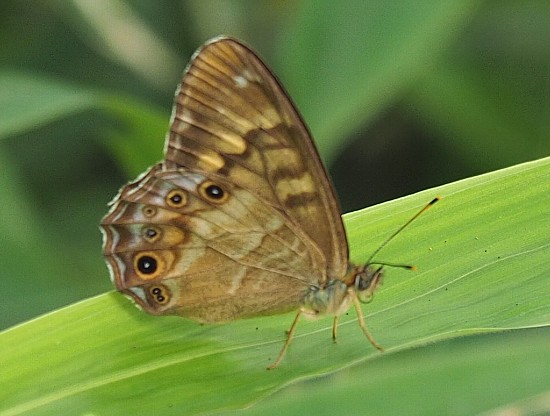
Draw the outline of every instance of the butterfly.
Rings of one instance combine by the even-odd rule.
[[[164,160],[121,189],[100,224],[104,237],[103,249],[112,280],[119,291],[130,297],[144,310],[155,315],[177,315],[203,323],[226,322],[241,318],[298,311],[281,352],[269,368],[275,368],[285,355],[301,315],[333,315],[333,335],[336,339],[338,319],[352,304],[356,309],[360,327],[373,346],[382,349],[367,330],[360,303],[369,301],[382,280],[383,269],[369,264],[357,265],[350,263],[347,240],[336,195],[307,128],[284,88],[258,56],[239,40],[220,36],[208,42],[194,54],[178,88],[164,151]]]

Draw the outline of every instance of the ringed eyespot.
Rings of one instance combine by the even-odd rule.
[[[167,195],[165,199],[167,204],[171,207],[176,208],[180,208],[186,205],[187,201],[187,195],[182,190],[178,189],[172,189]]]
[[[149,243],[154,243],[158,241],[161,238],[162,234],[160,229],[156,227],[147,225],[143,227],[142,234],[143,238]]]
[[[223,203],[228,199],[229,195],[222,187],[215,183],[211,181],[205,181],[200,185],[199,190],[200,195],[206,199],[212,202],[217,203]]]
[[[164,262],[160,256],[156,253],[151,251],[141,252],[136,255],[134,259],[134,269],[137,275],[141,278],[145,280],[150,280],[155,279],[158,275],[162,273],[164,269]]]
[[[154,285],[156,286],[151,286],[149,289],[149,293],[155,302],[162,305],[168,303],[171,298],[171,294],[167,287],[158,285]]]
[[[155,207],[146,205],[147,206],[143,206],[142,211],[143,215],[148,218],[154,217],[156,215],[157,211]]]

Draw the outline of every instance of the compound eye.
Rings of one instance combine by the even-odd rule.
[[[371,301],[373,297],[375,291],[382,282],[383,271],[381,267],[375,270],[369,267],[368,267],[356,276],[355,285],[355,291],[359,299],[363,303],[367,303]]]

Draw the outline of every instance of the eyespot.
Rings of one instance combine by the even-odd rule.
[[[140,273],[148,275],[151,274],[155,273],[157,269],[157,260],[153,257],[148,256],[146,255],[142,255],[144,256],[140,256],[137,260],[137,267]]]
[[[223,203],[228,199],[229,195],[222,187],[215,183],[211,181],[205,181],[200,185],[199,190],[200,195],[206,199],[212,202],[217,203]]]
[[[179,189],[172,189],[167,195],[165,199],[166,202],[170,207],[175,208],[180,208],[186,205],[187,201],[187,197],[186,193]]]
[[[149,288],[149,293],[153,300],[157,303],[161,305],[163,305],[169,302],[171,298],[171,294],[169,290],[166,286],[162,285],[154,285]]]
[[[142,236],[146,241],[150,243],[154,243],[158,241],[162,236],[161,230],[159,228],[152,226],[145,226],[142,230]]]
[[[165,264],[163,260],[157,253],[151,251],[147,251],[138,253],[134,258],[134,269],[137,275],[142,279],[147,280],[151,280],[156,278],[163,272],[165,268]]]
[[[146,205],[147,206],[143,206],[142,211],[143,215],[148,218],[151,218],[155,216],[157,212],[156,208],[155,207]]]

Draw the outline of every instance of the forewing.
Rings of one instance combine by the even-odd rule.
[[[244,189],[285,216],[290,223],[310,238],[326,262],[318,271],[320,283],[331,277],[344,276],[348,262],[348,247],[336,197],[308,130],[285,91],[270,71],[251,50],[234,39],[220,38],[209,43],[196,53],[185,74],[177,94],[173,117],[165,151],[165,166],[168,171],[182,167],[199,172],[204,172],[214,178],[222,178]]]

